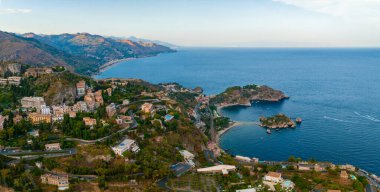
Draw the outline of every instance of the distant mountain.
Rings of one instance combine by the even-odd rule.
[[[98,35],[94,35],[87,33],[68,34],[52,35],[38,35],[31,33],[23,34],[22,36],[29,39],[34,39],[71,55],[82,58],[89,59],[91,64],[95,60],[96,66],[92,66],[97,69],[100,65],[110,61],[128,58],[134,58],[152,56],[162,53],[171,52],[175,51],[168,47],[150,42],[143,42],[141,41],[137,42],[126,39],[119,39],[109,38]],[[78,71],[83,71],[86,67],[85,68]],[[91,71],[91,69],[86,69]]]
[[[90,74],[97,71],[101,65],[110,61],[128,58],[137,58],[141,57],[154,56],[161,53],[174,52],[171,48],[150,42],[134,41],[126,39],[114,39],[86,33],[51,35],[37,35],[33,33],[29,33],[20,35],[0,31],[0,62],[16,62],[26,64],[33,66],[54,66],[59,65],[83,74]]]
[[[132,36],[126,39],[136,42],[139,42],[152,43],[161,45],[167,47],[174,49],[177,49],[179,46],[165,42],[157,40],[151,40],[147,39],[139,38]]]
[[[34,39],[29,39],[17,36],[17,35],[0,31],[0,62],[4,63],[9,62],[17,62],[31,65],[36,66],[44,66],[59,65],[71,68],[69,62],[75,65],[76,63],[73,58],[69,55],[53,47],[40,42]]]

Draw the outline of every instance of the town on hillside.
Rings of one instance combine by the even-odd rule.
[[[63,67],[29,67],[24,70],[9,72],[0,77],[0,164],[1,168],[0,181],[0,191],[169,191],[238,191],[242,192],[271,191],[326,191],[330,192],[379,190],[370,186],[380,187],[380,178],[350,164],[338,165],[328,162],[321,162],[293,157],[283,161],[268,161],[257,158],[229,154],[219,147],[218,136],[220,132],[231,127],[232,121],[218,112],[219,107],[232,104],[246,104],[255,99],[277,102],[287,97],[280,92],[267,87],[249,86],[234,89],[234,95],[230,97],[226,94],[213,96],[204,95],[201,88],[189,89],[175,83],[152,84],[139,79],[125,79],[113,78],[96,80],[69,72]],[[247,98],[237,100],[239,92],[252,94]]]

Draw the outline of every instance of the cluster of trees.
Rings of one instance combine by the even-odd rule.
[[[95,114],[88,114],[78,113],[77,117],[75,118],[70,118],[68,114],[65,114],[64,117],[63,121],[57,125],[58,129],[60,129],[64,134],[65,135],[80,139],[91,140],[96,139],[107,136],[107,135],[111,134],[113,129],[116,128],[116,125],[103,125],[100,121],[103,111],[102,109],[98,109],[98,112]],[[91,128],[85,125],[83,121],[83,117],[89,116],[97,119],[97,124],[95,125]]]
[[[12,188],[16,191],[41,191],[41,188],[37,185],[35,185],[35,181],[34,178],[39,176],[40,172],[37,171],[39,170],[33,170],[30,172],[26,172],[24,163],[20,163],[15,166],[5,167],[0,170],[0,185],[7,186]]]
[[[230,118],[226,117],[218,117],[214,119],[214,125],[216,126],[217,130],[221,130],[228,127],[230,124]]]

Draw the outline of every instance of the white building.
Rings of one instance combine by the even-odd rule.
[[[45,150],[48,151],[61,150],[60,144],[58,143],[54,143],[50,144],[46,144],[45,146]]]
[[[28,134],[29,135],[33,137],[39,137],[39,130],[31,130],[33,131],[29,131]]]
[[[130,139],[126,139],[118,145],[113,147],[112,148],[115,154],[122,156],[122,154],[126,151],[138,152],[140,150],[135,141],[135,140]]]
[[[50,107],[49,107],[44,104],[45,105],[41,105],[41,109],[39,110],[41,110],[41,114],[48,115],[52,114],[51,113]]]
[[[185,160],[193,160],[195,156],[190,152],[186,150],[181,150],[179,151],[182,156],[183,156]]]
[[[127,105],[131,102],[127,99],[125,99],[125,101],[124,99],[122,104],[125,105]]]
[[[265,175],[264,180],[265,181],[267,181],[277,183],[281,183],[283,180],[281,176],[281,173],[273,172],[269,172]]]
[[[250,188],[248,189],[244,189],[236,190],[236,192],[256,192],[256,189],[254,188]]]
[[[249,163],[253,161],[252,160],[251,158],[237,155],[236,154],[235,158],[237,161]]]
[[[200,173],[222,173],[223,175],[228,174],[229,171],[234,171],[236,170],[236,166],[232,165],[219,165],[215,166],[204,168],[197,169],[197,172]]]

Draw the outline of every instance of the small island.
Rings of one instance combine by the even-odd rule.
[[[251,106],[251,101],[255,101],[278,102],[289,97],[282,92],[283,91],[276,90],[265,85],[261,86],[259,85],[252,84],[241,87],[237,86],[227,88],[224,92],[217,95],[211,98],[210,104],[214,105],[218,107],[223,107],[239,105],[244,106]]]
[[[282,128],[295,128],[296,126],[295,122],[290,119],[290,118],[283,114],[277,114],[277,115],[270,117],[260,117],[260,126],[271,129]]]

